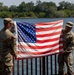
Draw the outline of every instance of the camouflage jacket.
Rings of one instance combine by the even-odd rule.
[[[64,52],[67,53],[71,53],[74,47],[74,33],[71,31],[67,33],[66,32],[63,28],[62,34],[63,40]]]
[[[13,49],[15,46],[14,39],[12,37],[14,34],[8,29],[3,28],[0,32],[0,55],[3,56],[4,56],[10,53],[11,54],[14,56],[16,56],[16,52],[15,51],[17,50]]]

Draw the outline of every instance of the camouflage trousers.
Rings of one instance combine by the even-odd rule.
[[[13,68],[12,57],[10,56],[11,57],[5,56],[7,57],[2,57],[0,61],[0,75],[11,75],[12,69]]]
[[[58,67],[59,67],[58,71],[59,75],[64,75],[64,70],[65,72],[64,67],[64,62],[66,64],[67,68],[67,74],[70,75],[74,75],[73,72],[73,66],[72,68],[73,62],[73,58],[72,53],[68,53],[70,54],[59,54],[58,57]]]

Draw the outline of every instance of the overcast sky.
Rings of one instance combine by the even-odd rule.
[[[18,6],[22,1],[27,2],[25,3],[33,1],[35,4],[37,0],[0,0],[1,3],[2,1],[3,5],[9,6],[14,5]],[[50,2],[51,1],[57,4],[57,6],[59,2],[63,1],[67,1],[71,3],[74,3],[74,0],[39,0],[43,2],[45,1]]]

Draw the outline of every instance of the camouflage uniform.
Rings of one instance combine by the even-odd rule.
[[[12,70],[13,64],[12,59],[12,55],[16,56],[16,54],[13,48],[15,46],[13,45],[14,43],[12,45],[12,43],[14,39],[12,37],[14,36],[12,32],[11,34],[11,31],[9,29],[3,28],[0,32],[0,66],[1,64],[0,69],[0,75],[10,75],[10,74]],[[13,46],[13,47],[12,48],[12,46]]]
[[[66,63],[67,69],[67,74],[70,75],[74,75],[73,72],[72,63],[73,65],[73,58],[72,54],[74,43],[74,35],[72,31],[69,31],[67,34],[66,32],[63,28],[62,34],[63,32],[62,37],[63,35],[63,39],[64,53],[63,54],[59,54],[58,58],[59,70],[58,68],[59,72],[59,75],[64,75],[64,61]]]
[[[11,39],[11,46],[10,44],[11,48],[10,46],[11,50],[11,54],[16,57],[17,55],[16,46],[15,48],[16,44],[16,39]],[[11,27],[10,30],[14,35],[15,31],[15,28],[14,21],[9,22],[11,23]]]
[[[10,31],[13,33],[15,33],[15,28],[14,21],[9,22],[11,23],[11,26]]]

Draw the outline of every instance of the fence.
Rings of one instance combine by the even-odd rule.
[[[35,58],[20,60],[16,60],[12,61],[14,62],[13,72],[12,75],[57,75],[58,74],[57,70],[58,72],[58,68],[57,64],[58,66],[57,61],[57,54],[55,55],[47,56],[45,57]]]

